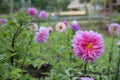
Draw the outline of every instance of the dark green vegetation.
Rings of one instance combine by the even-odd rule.
[[[11,12],[11,11],[14,12],[21,10],[21,8],[35,7],[39,9],[40,10],[55,11],[60,10],[58,9],[66,10],[67,8],[67,6],[70,2],[70,0],[64,0],[66,1],[60,0],[50,0],[52,1],[46,0],[0,0],[0,6],[1,4],[0,9],[0,14],[5,14]]]
[[[63,33],[59,33],[54,30],[50,34],[47,43],[42,43],[44,44],[34,42],[34,35],[36,35],[29,31],[28,27],[30,23],[34,22],[35,21],[31,21],[31,17],[27,16],[27,14],[22,12],[20,12],[13,15],[14,16],[14,20],[10,17],[8,20],[8,25],[4,26],[0,26],[0,80],[39,80],[37,79],[44,80],[76,80],[78,77],[83,76],[88,76],[92,77],[97,80],[111,80],[115,78],[115,73],[117,70],[116,66],[118,61],[118,50],[119,50],[116,44],[116,43],[120,37],[120,36],[115,36],[115,39],[113,45],[113,50],[111,51],[112,34],[110,36],[106,28],[101,29],[101,24],[95,23],[87,24],[89,23],[80,24],[81,26],[81,30],[93,30],[103,34],[105,46],[105,51],[102,56],[102,57],[98,59],[95,63],[89,63],[87,66],[87,73],[88,74],[84,75],[84,63],[81,59],[74,56],[71,45],[73,36],[75,32],[69,28],[67,28],[67,31]],[[55,26],[56,22],[44,21],[38,21],[39,26],[51,26],[55,29]],[[112,60],[110,64],[109,62],[109,55],[112,51]],[[118,80],[120,77],[120,72],[118,76]]]

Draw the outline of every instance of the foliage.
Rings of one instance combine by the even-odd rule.
[[[116,22],[119,23],[120,23],[120,17],[118,15],[116,18]]]
[[[67,27],[67,31],[63,33],[59,33],[54,30],[54,31],[50,33],[49,40],[44,44],[40,43],[36,43],[34,40],[34,36],[35,34],[31,32],[30,31],[28,27],[32,22],[40,22],[39,25],[40,26],[44,25],[49,26],[53,26],[54,29],[55,24],[47,22],[34,20],[32,17],[28,16],[26,12],[18,12],[13,15],[13,17],[10,16],[8,20],[8,25],[4,26],[0,26],[0,40],[1,38],[0,45],[0,79],[3,80],[35,80],[39,79],[44,80],[76,80],[78,77],[83,76],[88,76],[92,77],[97,80],[101,79],[106,80],[110,80],[115,77],[114,76],[116,65],[118,58],[118,49],[116,45],[116,42],[119,38],[119,36],[115,36],[114,46],[113,49],[112,62],[108,64],[109,60],[109,54],[111,41],[112,37],[103,36],[104,38],[105,47],[105,51],[101,58],[99,59],[94,63],[89,63],[87,67],[88,72],[87,75],[84,75],[84,63],[81,59],[74,56],[71,45],[72,41],[71,41],[75,32],[71,29]],[[109,71],[108,69],[109,66]]]

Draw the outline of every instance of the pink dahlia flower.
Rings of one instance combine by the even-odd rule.
[[[40,27],[39,32],[36,32],[35,41],[38,42],[45,43],[47,41],[49,34],[49,32],[47,28],[45,27]]]
[[[56,31],[61,32],[65,32],[66,28],[66,25],[64,23],[60,22],[56,24]]]
[[[75,33],[72,43],[73,41],[72,47],[73,45],[73,50],[76,56],[81,58],[86,62],[95,62],[97,57],[98,59],[102,54],[104,50],[104,47],[102,35],[97,33],[98,32],[88,31],[77,31],[76,34]]]
[[[48,30],[49,32],[53,31],[53,28],[50,26],[48,26]]]
[[[0,18],[0,25],[6,24],[7,22],[8,21],[4,18]]]
[[[28,10],[27,10],[29,15],[34,16],[35,16],[39,13],[38,12],[36,8],[28,8]]]
[[[36,32],[38,29],[38,25],[35,23],[34,23],[30,25],[29,28],[31,32]]]
[[[39,13],[39,16],[37,16],[41,19],[44,19],[48,17],[47,12],[43,10]]]
[[[87,77],[81,77],[80,80],[95,80],[93,78]]]
[[[67,26],[68,23],[67,20],[63,20],[65,21],[63,23]]]
[[[77,24],[73,23],[72,25],[71,23],[71,27],[70,25],[71,29],[76,30],[74,31],[80,30],[80,26]]]
[[[117,23],[112,23],[109,27],[109,29],[108,27],[109,33],[113,34],[111,33],[120,33],[120,25]]]

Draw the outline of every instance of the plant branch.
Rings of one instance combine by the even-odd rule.
[[[120,68],[120,49],[119,47],[119,51],[118,62],[116,67],[116,71],[114,80],[118,80],[119,73],[120,71],[119,66]]]
[[[112,60],[112,56],[113,50],[114,40],[115,36],[113,34],[112,41],[110,50],[109,57],[109,62],[110,64]]]
[[[20,32],[19,28],[20,30],[20,28],[19,26],[13,36],[11,46],[14,50],[15,41]]]
[[[23,62],[21,66],[22,69],[25,62],[26,58],[27,57],[29,48],[32,41],[33,37],[31,36],[30,40],[26,49],[26,52],[24,57]]]
[[[11,46],[14,52],[12,54],[16,53],[15,52],[14,48],[15,46],[15,41],[17,37],[18,37],[22,30],[21,28],[22,26],[22,20],[20,20],[19,23],[20,26],[19,26],[14,34],[12,39]],[[13,66],[14,59],[14,56],[12,56],[11,58],[10,56],[10,61]]]
[[[85,62],[84,69],[84,73],[86,76],[87,70],[87,66],[88,62]]]

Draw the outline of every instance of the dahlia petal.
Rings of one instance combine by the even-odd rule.
[[[41,19],[44,19],[48,17],[48,15],[46,11],[44,10],[42,10],[39,14],[39,16],[37,16]]]
[[[109,27],[108,30],[110,34],[117,33],[119,34],[120,32],[120,24],[116,23],[112,23]],[[116,28],[116,30],[113,29]]]
[[[56,31],[59,32],[65,32],[66,30],[66,25],[64,23],[60,22],[56,24]]]
[[[40,27],[40,28],[39,32],[36,32],[35,41],[38,42],[45,43],[47,41],[49,34],[49,33],[48,29],[44,27]]]
[[[38,12],[36,8],[28,8],[28,10],[27,10],[29,15],[34,16],[35,16],[39,13]]]
[[[89,62],[95,62],[97,57],[98,58],[99,58],[103,52],[104,51],[104,47],[102,35],[97,33],[98,32],[90,31],[76,31],[76,33],[74,37],[72,43],[73,41],[72,47],[73,45],[73,50],[75,54],[75,55],[83,59],[84,61]]]

